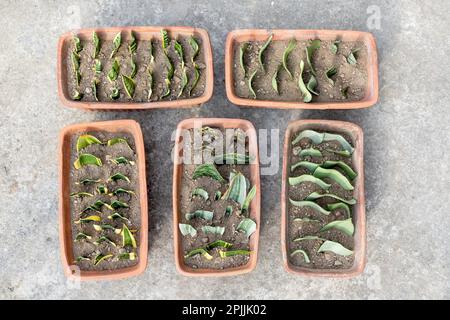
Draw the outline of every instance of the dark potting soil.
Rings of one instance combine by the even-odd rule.
[[[73,249],[74,258],[81,256],[89,257],[92,261],[83,261],[75,263],[83,270],[114,270],[136,265],[139,260],[139,246],[141,219],[138,167],[139,160],[135,152],[135,144],[133,136],[127,133],[112,133],[99,131],[81,133],[73,136],[71,141],[72,151],[71,157],[70,188],[71,192],[87,192],[93,194],[93,197],[71,197]],[[76,144],[78,137],[82,134],[91,134],[103,142],[116,137],[126,138],[131,149],[126,144],[121,143],[110,146],[94,144],[83,149],[81,153],[90,153],[100,158],[103,164],[100,168],[92,164],[78,169],[73,168],[73,163],[77,158]],[[92,211],[79,215],[83,210],[98,200],[109,203],[115,199],[129,204],[129,208],[122,208],[114,210],[130,220],[131,224],[124,221],[107,219],[114,212],[103,206],[100,215],[103,221],[77,224],[73,223],[81,217],[99,214]],[[130,247],[122,248],[122,236],[111,230],[95,231],[93,224],[109,224],[120,230],[125,222],[132,231],[137,243],[138,248],[134,249]],[[107,194],[98,194],[96,187],[101,184],[108,186],[108,192],[112,192],[118,188],[135,191],[135,195],[123,194],[116,196],[111,196]],[[130,179],[130,183],[122,180],[115,182],[107,182],[108,178],[119,171]],[[123,156],[136,163],[134,165],[128,164],[114,164],[106,159],[119,157]],[[114,254],[113,258],[103,261],[94,267],[94,259],[99,254]],[[127,252],[135,252],[137,257],[135,261],[127,260],[119,260],[118,255]],[[115,243],[117,247],[105,242],[98,245],[92,243],[102,236],[106,236]],[[80,231],[93,237],[89,240],[75,241],[75,237]],[[86,178],[102,180],[98,183],[83,185],[77,183]]]
[[[322,227],[331,222],[337,220],[344,220],[347,218],[343,209],[334,210],[328,216],[308,207],[296,207],[289,203],[289,199],[287,199],[288,203],[288,259],[293,265],[315,269],[348,269],[353,266],[354,258],[354,254],[347,257],[335,254],[331,252],[318,253],[319,248],[323,242],[322,240],[306,240],[298,242],[293,242],[294,239],[306,236],[317,236],[340,243],[346,248],[352,250],[354,249],[354,238],[334,229],[323,232],[319,232]],[[289,176],[294,177],[310,173],[305,167],[299,167],[292,171],[290,170],[290,166],[300,161],[307,161],[317,163],[321,163],[325,161],[342,161],[354,169],[352,163],[351,157],[342,156],[326,150],[343,150],[338,142],[334,141],[325,142],[318,145],[313,145],[309,139],[304,138],[292,148],[290,156]],[[314,183],[308,182],[304,182],[294,186],[289,185],[288,194],[291,199],[300,201],[304,199],[313,192],[325,193],[322,189]],[[332,185],[328,192],[345,199],[352,199],[354,196],[353,191],[344,189],[332,179],[324,178],[324,181]],[[312,147],[322,152],[322,157],[317,157],[305,156],[301,157],[296,155],[298,150],[307,149]],[[330,198],[322,198],[314,201],[325,209],[327,204],[338,202]],[[303,249],[308,255],[310,259],[310,263],[306,263],[302,254],[296,254],[291,257],[291,253],[298,249]],[[309,222],[293,221],[297,218],[307,218],[320,221],[320,223],[316,222]],[[352,145],[352,139],[347,135],[339,133]],[[292,135],[291,140],[292,141],[301,131],[299,131]],[[338,167],[332,168],[341,171]],[[353,206],[349,206],[351,210]]]
[[[237,96],[244,98],[253,98],[249,91],[248,82],[249,77],[254,71],[258,70],[252,85],[258,100],[288,101],[290,102],[303,101],[303,97],[298,86],[298,81],[300,70],[300,61],[303,60],[305,64],[303,78],[305,86],[308,82],[311,74],[307,62],[305,49],[311,41],[297,41],[296,46],[287,59],[288,68],[293,75],[292,79],[282,66],[278,74],[278,95],[272,87],[272,78],[282,62],[284,52],[290,40],[284,41],[279,40],[271,42],[264,52],[263,57],[265,72],[260,68],[258,54],[265,41],[253,42],[248,42],[248,47],[244,56],[244,63],[246,67],[246,77],[240,66],[239,53],[241,44],[237,43],[234,47],[233,69],[234,75],[234,89]],[[315,51],[312,63],[317,75],[318,84],[315,90],[320,96],[313,95],[312,103],[317,102],[334,102],[357,101],[364,99],[367,85],[367,49],[364,42],[341,42],[335,55],[329,50],[335,41],[321,41],[320,48]],[[347,56],[355,49],[360,49],[357,53],[357,62],[354,66],[347,62]],[[327,79],[326,71],[333,66],[337,67],[337,74],[330,78],[334,80],[334,84]],[[341,92],[348,87],[346,96]]]
[[[222,240],[234,244],[229,250],[249,250],[249,241],[243,232],[236,231],[237,226],[246,217],[240,214],[240,205],[232,200],[214,200],[215,192],[220,189],[222,195],[225,193],[229,185],[229,174],[234,170],[242,173],[248,180],[250,177],[250,169],[249,165],[216,165],[216,167],[226,182],[221,183],[209,177],[203,177],[193,180],[192,176],[197,165],[193,164],[184,164],[183,169],[183,175],[181,180],[180,205],[181,223],[189,224],[197,230],[197,234],[194,238],[189,235],[182,236],[182,248],[184,255],[192,250],[203,247],[212,242],[218,240]],[[206,269],[224,269],[236,267],[244,265],[249,261],[249,255],[240,255],[223,258],[219,256],[218,249],[214,249],[208,252],[213,256],[213,260],[208,260],[200,254],[184,259],[185,264],[193,268]],[[213,221],[208,221],[198,218],[187,221],[185,217],[186,213],[190,213],[197,210],[206,210],[214,212]],[[223,235],[219,235],[205,234],[201,228],[203,226],[218,226],[225,227],[225,231]],[[198,187],[205,189],[208,193],[209,199],[205,201],[204,198],[191,196],[193,190]],[[226,207],[230,205],[233,209],[231,215],[225,216]],[[193,129],[190,129],[191,141],[193,141]],[[186,146],[184,148],[193,148],[192,142],[190,147]],[[246,154],[248,154],[248,146],[246,146]],[[217,129],[213,129],[219,131],[224,132],[223,130]]]
[[[96,74],[93,69],[94,61],[92,54],[94,47],[91,41],[81,41],[83,49],[80,53],[80,68],[81,76],[80,87],[77,84],[71,62],[71,53],[74,47],[72,42],[66,55],[68,80],[68,92],[72,96],[76,90],[83,94],[81,101],[87,101],[92,102],[96,101],[93,93],[92,84],[95,77],[99,80],[97,95],[100,102],[149,102],[148,97],[149,88],[148,75],[148,68],[150,60],[149,41],[137,40],[137,49],[133,55],[137,68],[137,73],[134,79],[136,86],[133,99],[129,98],[123,86],[121,75],[111,84],[107,76],[116,57],[120,63],[120,74],[131,75],[130,54],[128,50],[128,40],[124,40],[124,33],[122,33],[122,44],[114,57],[110,59],[113,46],[112,41],[101,41],[101,49],[97,58],[102,62],[102,70],[100,74]],[[174,49],[174,41],[171,41],[168,54],[174,66],[174,75],[170,86],[172,94],[161,99],[166,87],[164,80],[167,74],[167,64],[160,40],[152,40],[154,60],[150,67],[152,71],[153,81],[153,88],[150,101],[166,100],[187,99],[202,96],[205,90],[206,80],[206,67],[204,59],[204,50],[201,39],[195,38],[199,45],[199,52],[195,60],[199,68],[200,78],[191,95],[188,94],[194,80],[194,68],[191,61],[192,51],[187,37],[180,37],[176,39],[182,44],[184,51],[184,56],[189,82],[181,96],[177,97],[181,89],[182,70],[180,59]],[[116,86],[120,92],[120,97],[116,100],[110,99],[111,91]]]

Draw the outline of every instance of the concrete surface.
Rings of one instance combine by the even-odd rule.
[[[450,298],[449,281],[449,203],[450,89],[448,79],[450,48],[449,18],[450,3],[446,1],[315,1],[261,1],[187,1],[22,1],[2,0],[0,11],[2,30],[0,41],[0,112],[2,119],[0,126],[1,146],[0,169],[0,298],[15,299],[139,298],[150,299],[180,298],[305,299],[325,299]],[[280,244],[280,201],[281,171],[262,178],[263,204],[259,263],[256,270],[246,276],[216,279],[193,279],[177,275],[174,265],[172,231],[170,137],[179,120],[198,116],[240,117],[251,120],[257,128],[278,128],[281,138],[289,121],[301,118],[320,118],[349,120],[361,125],[365,133],[365,163],[368,230],[368,264],[363,275],[352,280],[308,279],[287,274],[282,267]],[[66,281],[60,264],[57,217],[57,135],[62,126],[78,122],[132,117],[143,126],[147,150],[151,231],[148,269],[143,275],[123,281],[79,284]],[[208,29],[212,40],[215,62],[215,90],[213,99],[201,108],[189,110],[164,110],[141,112],[82,112],[64,108],[57,98],[55,71],[57,38],[61,33],[74,28],[119,25],[192,25]],[[242,109],[228,103],[224,89],[224,44],[227,32],[237,28],[325,28],[371,30],[378,40],[381,82],[379,103],[371,109],[351,111],[287,111]],[[377,24],[367,24],[370,14],[380,9],[380,28],[370,29]]]

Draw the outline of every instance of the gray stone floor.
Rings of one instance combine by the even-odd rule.
[[[3,0],[0,9],[2,32],[0,39],[0,134],[3,138],[0,161],[0,298],[15,299],[139,298],[150,299],[182,298],[301,299],[327,299],[450,298],[449,279],[449,195],[450,97],[448,75],[450,68],[449,1],[316,1],[261,1],[152,1],[21,1]],[[281,172],[262,178],[263,204],[259,263],[256,270],[245,276],[215,279],[190,279],[177,274],[174,264],[172,230],[170,137],[180,119],[199,116],[237,117],[248,119],[258,128],[278,128],[281,137],[289,121],[304,118],[317,118],[349,120],[362,126],[365,134],[365,164],[368,229],[368,264],[363,275],[352,280],[308,279],[287,274],[282,267],[280,244],[280,200]],[[63,126],[77,122],[129,118],[139,121],[144,130],[149,168],[148,173],[151,228],[148,269],[142,276],[120,281],[74,284],[65,280],[60,262],[57,217],[57,136]],[[164,110],[141,112],[82,112],[64,108],[57,98],[56,79],[56,48],[58,36],[68,30],[84,27],[121,25],[192,25],[208,29],[214,49],[215,86],[213,99],[202,107],[189,110]],[[380,70],[380,102],[367,110],[342,111],[287,111],[244,109],[232,105],[227,101],[224,88],[224,44],[227,32],[240,28],[325,28],[368,30],[374,33],[378,42]],[[367,12],[379,8],[381,16],[380,28],[370,29]]]

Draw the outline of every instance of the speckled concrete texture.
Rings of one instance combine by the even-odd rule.
[[[327,299],[450,298],[449,203],[450,90],[448,76],[450,65],[449,1],[327,1],[307,0],[265,1],[261,0],[239,1],[24,1],[2,0],[0,11],[2,30],[0,41],[0,134],[2,138],[0,164],[0,299],[53,299],[139,298],[150,299],[182,298],[301,299]],[[287,274],[282,267],[280,243],[280,203],[281,171],[262,178],[262,219],[259,262],[255,271],[244,276],[214,279],[186,278],[176,273],[173,254],[171,191],[171,134],[180,120],[196,116],[235,117],[249,119],[259,129],[277,129],[280,140],[289,121],[302,118],[326,118],[352,121],[362,126],[365,134],[365,163],[368,228],[368,262],[364,275],[350,280],[309,279]],[[79,122],[122,118],[136,119],[142,125],[147,151],[150,216],[149,261],[147,271],[139,277],[119,281],[74,283],[65,279],[60,262],[57,217],[57,135],[63,126]],[[165,110],[138,112],[84,112],[64,108],[58,100],[56,85],[56,48],[58,36],[63,32],[81,27],[116,26],[121,25],[190,25],[206,28],[210,34],[214,50],[215,86],[213,99],[203,107],[187,110]],[[227,32],[239,28],[330,28],[372,31],[378,42],[380,67],[380,102],[372,108],[352,111],[281,111],[237,108],[227,101],[224,88],[224,44]],[[379,26],[371,19],[380,12]]]

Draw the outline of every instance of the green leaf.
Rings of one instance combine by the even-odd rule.
[[[111,193],[110,194],[110,195],[117,196],[121,194],[135,195],[135,192],[131,190],[129,190],[122,188],[117,188],[116,190]]]
[[[75,101],[79,101],[83,98],[83,94],[78,91],[79,90],[74,90],[74,95],[73,93],[72,99]]]
[[[130,34],[130,41],[128,45],[128,48],[129,52],[131,55],[135,53],[137,48],[137,43],[135,35],[133,31],[131,31]]]
[[[227,190],[222,197],[223,200],[226,200],[231,199],[240,204],[241,209],[243,205],[246,198],[247,190],[247,182],[245,177],[242,173],[238,172],[238,173],[234,174],[232,178],[230,180],[229,186]]]
[[[297,254],[301,254],[300,253],[303,255],[305,262],[309,264],[310,263],[310,259],[306,252],[305,251],[301,249],[298,249],[296,250],[291,253],[291,257],[292,257]]]
[[[221,258],[224,258],[232,256],[241,255],[247,255],[251,254],[251,251],[247,250],[239,250],[227,251],[219,250],[219,254]]]
[[[109,244],[115,247],[117,246],[112,240],[105,236],[101,236],[97,241],[93,242],[94,244],[98,246],[99,245],[105,242],[108,244]]]
[[[93,95],[95,99],[98,102],[99,101],[98,96],[98,90],[99,80],[95,78],[94,78],[92,82],[92,89]]]
[[[120,65],[117,59],[114,59],[114,61],[112,64],[110,71],[109,71],[107,76],[108,80],[112,83],[113,82],[118,78],[120,71]]]
[[[150,102],[153,91],[153,77],[152,72],[149,68],[148,73],[148,91],[147,100]]]
[[[77,170],[84,166],[89,165],[91,165],[102,166],[102,162],[101,159],[91,154],[81,154],[74,163],[74,166]]]
[[[357,177],[357,173],[348,165],[342,161],[325,161],[321,166],[324,168],[331,168],[338,167],[352,180]]]
[[[349,205],[353,205],[356,204],[356,200],[354,199],[347,200],[333,194],[328,193],[326,194],[319,194],[318,192],[314,192],[309,195],[306,198],[307,201],[313,201],[322,198],[327,197],[332,198],[347,204]]]
[[[350,157],[351,155],[351,153],[347,150],[338,150],[326,149],[326,151],[342,156],[346,157]]]
[[[199,69],[197,65],[195,65],[194,68],[194,80],[191,87],[189,92],[189,96],[191,96],[193,91],[197,85],[200,77],[200,74]]]
[[[181,68],[183,69],[185,64],[184,57],[184,52],[182,44],[175,40],[174,43],[174,47],[175,51],[177,54],[180,60],[181,64]]]
[[[128,260],[132,261],[136,260],[137,256],[136,257],[136,253],[132,252],[130,253],[123,253],[118,255],[118,259],[121,260]]]
[[[330,48],[330,52],[335,55],[337,54],[339,47],[340,42],[341,42],[340,40],[336,40],[331,46]]]
[[[331,186],[331,184],[329,184],[320,179],[315,177],[311,175],[306,174],[296,177],[289,177],[289,185],[292,186],[298,185],[298,184],[306,182],[310,182],[315,184],[325,190],[329,189]]]
[[[277,68],[272,78],[272,87],[277,94],[279,94],[278,85],[278,75],[280,70],[282,66],[281,63]]]
[[[78,52],[72,51],[71,56],[71,60],[73,71],[78,71],[80,67],[80,56],[76,53]]]
[[[226,208],[225,212],[225,216],[228,217],[232,214],[233,208],[231,205],[228,205]]]
[[[149,53],[150,59],[149,64],[151,64],[155,61],[154,52],[152,41],[150,38],[149,43]]]
[[[74,52],[78,53],[82,51],[83,47],[80,40],[78,36],[74,35],[73,34],[74,51]]]
[[[198,166],[197,166],[193,174],[192,179],[195,180],[201,177],[210,177],[220,182],[226,181],[224,179],[217,170],[214,164],[203,164]]]
[[[341,93],[344,98],[348,98],[348,96],[349,86],[347,86],[341,90]]]
[[[307,161],[300,161],[291,166],[291,171],[293,171],[297,168],[299,167],[303,167],[310,171],[310,172],[314,172],[320,165],[321,164],[314,163]]]
[[[319,253],[322,252],[332,252],[338,255],[345,256],[349,256],[353,254],[353,251],[350,250],[346,248],[339,243],[332,241],[326,240],[321,246],[318,251]]]
[[[245,58],[244,60],[245,53],[248,47],[248,43],[247,42],[243,42],[245,43],[242,43],[239,50],[240,50],[239,52],[240,66],[243,72],[244,77],[246,76],[245,61],[244,62]]]
[[[346,190],[354,190],[354,188],[350,182],[343,174],[338,171],[334,169],[327,169],[320,167],[318,167],[314,172],[313,174],[315,177],[323,179],[324,178],[329,178],[333,180]]]
[[[89,240],[93,237],[82,232],[79,232],[75,237],[75,239],[76,243],[78,241],[85,240]]]
[[[247,213],[251,202],[255,196],[256,194],[257,189],[255,184],[250,190],[246,197],[242,206],[241,211],[244,215],[245,214]]]
[[[322,157],[322,155],[321,151],[313,148],[307,148],[309,149],[304,149],[299,152],[298,154],[300,157],[304,157],[308,156],[313,157]]]
[[[291,39],[284,51],[283,53],[282,64],[285,70],[289,75],[292,80],[293,76],[288,67],[288,61],[287,61],[290,54],[294,49],[296,45],[296,41],[295,39]]]
[[[79,152],[83,149],[93,144],[100,144],[101,146],[102,142],[99,139],[92,135],[86,134],[82,134],[84,135],[80,135],[77,140],[76,147],[77,152]]]
[[[308,235],[309,236],[305,236],[298,238],[294,239],[293,242],[296,242],[312,240],[320,240],[325,241],[326,239],[316,236],[312,236]]]
[[[113,41],[113,49],[110,56],[110,59],[114,58],[113,57],[119,49],[121,45],[122,40],[121,36],[121,32],[118,32],[114,38]]]
[[[122,247],[131,246],[134,248],[138,248],[137,247],[136,241],[132,233],[125,224],[123,224],[122,233],[121,232],[122,238]]]
[[[214,163],[219,164],[217,165],[228,164],[249,164],[251,159],[250,156],[244,155],[245,154],[233,153],[228,153],[224,154],[218,155],[214,157]]]
[[[182,71],[182,75],[181,88],[179,92],[177,97],[179,98],[182,94],[184,91],[187,85],[189,80],[188,79],[187,71],[185,67],[183,67]]]
[[[111,207],[114,209],[125,208],[129,208],[129,205],[125,203],[118,200],[115,200],[111,202]]]
[[[273,36],[273,34],[271,34],[261,48],[258,55],[259,63],[264,73],[265,71],[265,70],[263,62],[263,56],[264,52],[270,44],[272,40]]]
[[[350,54],[349,54],[347,58],[347,62],[351,65],[355,65],[357,64],[358,54],[357,54],[360,49],[354,49],[356,50],[352,50]]]
[[[201,210],[197,210],[191,213],[187,213],[185,216],[186,220],[190,221],[191,220],[195,218],[200,218],[208,221],[212,221],[214,213],[211,211]]]
[[[100,60],[99,59],[95,59],[94,62],[94,67],[93,69],[96,74],[100,74],[102,70],[102,64]]]
[[[100,51],[100,44],[101,46],[100,40],[96,32],[94,31],[93,30],[92,37],[92,41],[94,49],[93,52],[93,59],[96,59]]]
[[[71,193],[70,196],[71,197],[83,198],[84,197],[93,197],[93,194],[86,192],[73,192],[75,193]]]
[[[336,66],[333,66],[329,68],[326,72],[326,76],[329,82],[334,85],[334,79],[333,81],[332,77],[337,74],[337,70]]]
[[[193,52],[192,51],[191,60],[192,62],[195,66],[195,62],[194,61],[197,56],[199,52],[199,46],[196,40],[191,36],[189,39],[189,43],[191,47]]]
[[[131,223],[131,221],[130,220],[119,213],[117,212],[113,213],[112,215],[108,216],[108,219],[112,220],[116,220],[119,219],[123,221],[125,221],[129,223]]]
[[[87,209],[98,211],[99,211],[99,213],[102,208],[104,206],[110,210],[113,210],[112,206],[101,200],[97,200],[94,204],[88,207]]]
[[[191,226],[192,225],[179,223],[179,229],[181,233],[183,236],[190,235],[191,237],[195,237],[197,234],[197,233],[196,229]]]
[[[218,189],[215,193],[214,200],[216,201],[220,199],[222,195],[221,191],[219,190]]]
[[[93,222],[99,222],[101,221],[101,217],[97,215],[92,215],[84,218],[80,218],[80,219],[73,222],[76,224],[86,223]]]
[[[95,258],[94,262],[94,266],[96,266],[100,264],[100,263],[113,257],[113,255],[111,254],[104,255],[102,254],[98,254]]]
[[[170,45],[170,40],[168,34],[166,30],[163,29],[160,31],[161,35],[161,39],[162,47],[165,53],[167,53],[168,49],[168,48]]]
[[[320,94],[315,91],[318,83],[316,77],[313,75],[312,74],[307,84],[307,89],[313,94],[318,96]]]
[[[312,57],[315,51],[319,48],[320,48],[321,43],[322,42],[318,39],[311,41],[310,45],[305,49],[306,51],[307,62],[312,74],[316,76],[316,73],[313,67],[312,62]]]
[[[127,157],[121,156],[116,158],[110,159],[108,160],[111,162],[117,165],[122,164],[131,165],[135,165],[135,162],[126,158]]]
[[[304,62],[302,59],[300,62],[300,72],[298,82],[298,86],[303,96],[303,101],[307,103],[312,101],[312,96],[310,92],[307,88],[303,80],[303,76],[302,78],[304,67]]]
[[[123,180],[129,183],[130,183],[130,179],[126,176],[121,173],[117,173],[115,174],[110,177],[109,177],[108,181],[112,181],[116,182],[120,180]]]
[[[120,234],[122,230],[114,227],[109,224],[94,224],[93,227],[97,232],[105,231],[106,230],[110,230],[114,232],[116,234]]]
[[[82,256],[78,256],[74,262],[77,263],[84,261],[90,261],[90,258],[88,257]]]
[[[225,231],[225,227],[215,226],[216,227],[210,226],[202,226],[202,229],[203,233],[207,234],[210,233],[216,235],[223,235],[224,231]]]
[[[86,178],[79,181],[80,182],[75,182],[75,184],[79,185],[83,185],[83,186],[91,184],[93,184],[101,182],[101,179],[96,179]]]
[[[257,70],[255,70],[251,75],[248,80],[248,85],[250,94],[252,95],[255,100],[256,98],[256,94],[253,88],[253,80],[257,72]]]
[[[205,249],[207,250],[211,250],[218,247],[225,248],[230,248],[234,245],[233,244],[222,240],[217,240],[207,245]]]
[[[353,153],[354,149],[346,139],[342,136],[338,134],[324,133],[320,133],[313,130],[304,130],[292,141],[292,145],[294,145],[301,141],[303,138],[307,138],[311,140],[313,144],[317,145],[323,142],[336,141],[340,143],[344,150],[346,150],[351,154]]]
[[[290,199],[289,200],[290,202],[293,206],[301,208],[306,207],[308,207],[315,210],[320,213],[325,215],[329,215],[331,212],[323,208],[315,202],[307,200],[303,201],[297,201]]]
[[[75,79],[78,86],[80,85],[81,79],[81,74],[79,70],[76,70],[75,73]]]
[[[208,192],[205,189],[198,187],[192,191],[191,196],[192,198],[196,196],[199,196],[202,197],[206,202],[209,198]]]
[[[130,57],[131,72],[129,77],[132,79],[136,76],[137,72],[137,66],[134,60],[133,56]]]
[[[187,253],[184,257],[184,258],[188,258],[196,255],[199,254],[204,255],[202,256],[208,260],[212,260],[214,258],[203,248],[197,248],[199,249],[195,249]]]
[[[128,143],[128,141],[124,138],[118,137],[114,137],[116,138],[109,139],[107,142],[107,146],[112,146],[118,144],[126,144],[132,151],[132,149]]]
[[[321,223],[321,221],[320,220],[312,219],[311,219],[307,217],[303,218],[296,218],[292,221],[294,222],[309,223]]]
[[[327,204],[327,209],[331,211],[342,209],[345,211],[347,219],[351,217],[351,212],[350,208],[347,204],[342,202],[337,202],[339,203]]]
[[[238,231],[243,231],[247,237],[248,239],[256,230],[257,225],[256,224],[252,219],[248,218],[244,218],[239,224],[236,229]]]
[[[122,79],[123,85],[128,96],[132,99],[135,91],[135,87],[136,85],[133,79],[125,75],[122,75]]]
[[[331,229],[335,229],[340,231],[349,236],[353,236],[354,232],[354,226],[351,218],[349,218],[345,220],[339,220],[333,221],[321,228],[320,232],[322,232],[327,231]]]

